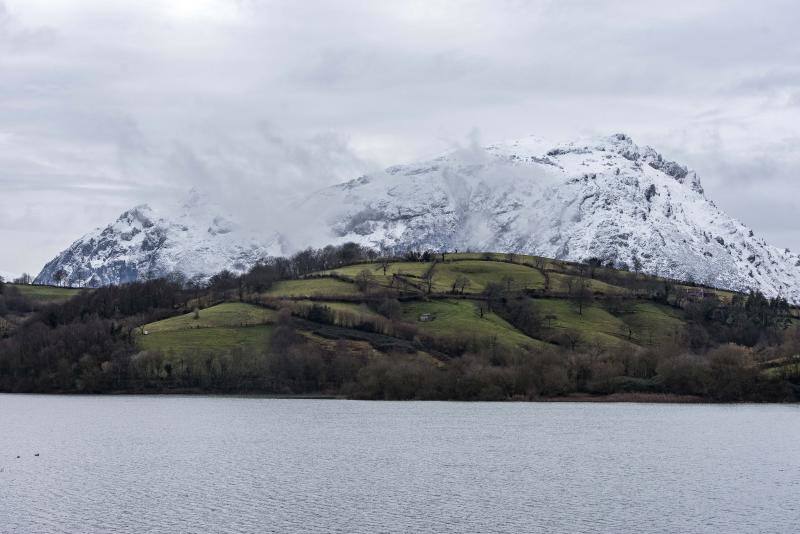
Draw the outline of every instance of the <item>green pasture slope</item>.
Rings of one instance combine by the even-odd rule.
[[[637,273],[626,272],[525,255],[470,253],[448,254],[433,261],[364,262],[312,274],[300,279],[279,281],[266,292],[244,298],[260,305],[228,302],[199,311],[144,326],[138,338],[140,347],[175,354],[229,351],[237,347],[267,347],[277,316],[276,308],[287,307],[293,315],[306,319],[314,306],[329,307],[331,314],[319,315],[346,340],[365,340],[364,328],[383,336],[381,344],[396,334],[397,346],[409,346],[408,327],[413,325],[423,345],[429,340],[453,347],[453,341],[469,341],[468,347],[490,344],[511,349],[559,346],[629,351],[679,343],[685,334],[687,323],[684,311],[676,305],[666,305],[648,295],[647,288],[662,287],[667,281]],[[509,321],[512,317],[491,312],[486,291],[491,283],[511,291],[511,300],[526,295],[541,321],[539,329],[522,331]],[[386,296],[399,299],[393,312],[404,330],[391,331],[391,322],[378,312]],[[300,322],[297,330],[308,338],[323,342],[321,323],[306,320]],[[705,288],[727,301],[734,293]],[[577,288],[584,286],[590,295],[579,299]],[[689,286],[672,282],[675,291]],[[434,350],[418,343],[419,350]]]
[[[33,300],[39,303],[49,303],[62,302],[79,293],[82,289],[74,288],[39,285],[15,284],[8,284],[9,287],[17,288],[20,294]]]
[[[137,341],[142,349],[159,351],[169,354],[177,353],[222,352],[238,347],[266,346],[277,314],[273,311],[262,307],[242,303],[228,302],[198,311],[196,319],[194,312],[174,317],[145,325],[139,330]]]
[[[324,296],[341,297],[349,297],[356,296],[360,293],[354,284],[343,281],[333,278],[311,278],[307,279],[279,281],[263,295],[270,297],[282,298],[286,297],[297,298],[303,298]]]
[[[519,347],[531,347],[542,346],[543,342],[525,335],[499,316],[484,310],[483,317],[481,317],[479,307],[475,302],[468,300],[438,300],[434,301],[416,301],[403,303],[403,319],[409,322],[416,323],[421,332],[433,335],[474,339],[478,340],[492,339],[503,345],[509,344]],[[434,319],[427,321],[420,321],[420,317],[426,314]]]
[[[487,340],[510,347],[540,347],[579,339],[581,344],[617,350],[628,350],[671,343],[681,335],[686,325],[683,310],[643,298],[624,284],[627,279],[648,279],[637,273],[614,272],[623,285],[616,285],[586,276],[586,266],[524,255],[461,253],[448,255],[434,262],[408,261],[361,263],[317,273],[301,279],[276,282],[267,292],[256,297],[273,308],[285,305],[295,313],[307,312],[312,306],[327,306],[334,314],[346,312],[349,325],[383,319],[376,311],[377,303],[387,291],[401,297],[399,320],[416,327],[420,335],[437,338]],[[200,311],[197,318],[189,314],[146,325],[147,335],[140,335],[139,342],[143,348],[171,351],[224,350],[239,346],[266,345],[276,312],[267,308],[239,303],[229,302]],[[488,311],[485,290],[492,283],[530,297],[544,327],[533,337],[525,334],[501,316]],[[569,294],[582,283],[593,297],[582,304]],[[457,279],[467,284],[454,292],[453,287]],[[432,273],[431,293],[426,280]]]

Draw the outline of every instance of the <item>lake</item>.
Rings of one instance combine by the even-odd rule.
[[[676,405],[660,404],[372,402],[181,396],[60,396],[0,395],[0,533],[157,533],[338,532],[342,533],[459,532],[796,532],[800,521],[800,407],[785,405]]]

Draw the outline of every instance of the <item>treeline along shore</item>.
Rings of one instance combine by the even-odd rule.
[[[393,257],[353,243],[303,251],[288,258],[268,258],[241,275],[228,272],[188,280],[180,274],[124,285],[82,290],[0,283],[0,391],[54,393],[138,393],[195,392],[278,395],[317,395],[367,399],[476,400],[627,400],[732,402],[747,401],[792,402],[800,398],[800,327],[795,310],[784,299],[769,299],[758,293],[742,294],[613,268],[596,259],[575,263],[515,254],[420,251]]]

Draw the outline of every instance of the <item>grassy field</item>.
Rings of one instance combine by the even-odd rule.
[[[624,312],[617,315],[610,313],[601,302],[596,302],[588,306],[584,306],[583,313],[579,315],[577,305],[571,301],[552,299],[537,299],[536,306],[546,324],[550,323],[554,329],[568,329],[578,331],[585,341],[607,347],[639,345],[637,346],[652,346],[670,342],[682,333],[685,324],[680,316],[680,312],[667,306],[649,302],[631,302]]]
[[[453,261],[474,260],[501,262],[510,262],[532,266],[543,266],[546,270],[565,271],[570,269],[570,264],[564,261],[523,254],[493,253],[459,253],[455,254],[446,254],[445,262]]]
[[[497,261],[483,261],[478,254],[458,254],[456,259],[449,259],[443,263],[437,263],[434,269],[433,284],[433,292],[444,293],[451,291],[455,278],[462,274],[470,281],[464,292],[470,294],[481,293],[489,282],[503,282],[510,278],[512,289],[530,289],[544,287],[544,280],[539,271],[528,266]],[[376,263],[352,265],[327,272],[354,279],[363,271],[368,271],[376,283],[386,286],[390,285],[394,274],[410,277],[422,285],[421,277],[431,268],[432,262],[394,262],[387,267],[385,276],[382,266]],[[499,258],[505,255],[495,255]],[[473,256],[477,259],[468,259]]]
[[[500,253],[478,253],[467,252],[463,253],[448,253],[445,257],[445,261],[453,261],[476,260],[485,260],[490,258],[493,260],[502,260],[507,259],[508,255]],[[440,254],[437,259],[441,259]]]
[[[328,271],[322,274],[334,274],[354,280],[364,271],[369,272],[373,282],[382,286],[387,287],[392,285],[394,275],[400,275],[414,279],[420,279],[423,275],[430,267],[432,263],[418,262],[395,262],[388,265],[385,276],[382,265],[375,263],[371,263],[352,265]]]
[[[684,331],[685,324],[678,310],[659,304],[647,302],[642,302],[634,304],[632,313],[622,314],[619,318],[630,326],[631,341],[644,346],[653,346],[671,342]]]
[[[599,299],[585,305],[581,315],[575,302],[561,298],[538,298],[533,301],[545,325],[539,339],[530,338],[498,315],[485,311],[482,318],[479,310],[486,304],[479,300],[451,298],[443,300],[424,300],[420,298],[401,303],[403,321],[415,324],[422,334],[452,338],[494,339],[501,345],[521,347],[546,346],[562,334],[577,333],[583,345],[632,350],[638,347],[669,343],[682,333],[685,325],[680,310],[651,302],[628,298],[622,303]],[[198,318],[192,313],[146,325],[147,336],[139,335],[141,347],[176,352],[190,352],[266,344],[277,313],[268,309],[236,302],[230,302],[199,311]],[[531,266],[542,263],[536,257],[515,255],[511,263],[507,254],[492,254],[497,261],[487,261],[484,254],[447,254],[445,262],[436,263],[433,272],[433,293],[450,293],[456,277],[463,276],[470,281],[463,294],[474,297],[482,293],[490,282],[511,286],[512,290],[543,289],[546,281],[540,271]],[[360,292],[356,284],[330,277],[320,277],[278,282],[262,296],[295,299],[294,307],[311,306],[313,301],[302,299],[327,297],[325,301],[314,301],[338,312],[347,312],[366,318],[379,318],[379,314],[358,301],[369,296]],[[421,277],[434,264],[422,262],[394,262],[388,266],[386,277],[378,262],[346,266],[329,272],[353,280],[364,270],[369,272],[374,282],[390,285],[393,274],[402,274],[422,285]],[[597,280],[584,278],[592,292],[607,295],[628,295],[628,290]],[[550,272],[551,291],[566,293],[571,279],[575,288],[577,277],[563,272]],[[571,266],[549,259],[548,268],[560,268],[570,273]],[[434,321],[419,321],[422,314],[432,314]],[[354,300],[345,302],[336,298]]]
[[[470,281],[464,291],[465,294],[481,294],[489,282],[504,283],[510,281],[512,290],[531,289],[542,289],[545,285],[544,277],[539,270],[532,266],[542,259],[533,256],[513,255],[513,263],[508,262],[509,254],[498,254],[461,253],[446,255],[446,261],[437,263],[434,269],[432,291],[438,293],[446,293],[452,291],[453,282],[460,275],[464,276]],[[363,271],[369,272],[374,282],[387,287],[392,283],[392,275],[399,274],[415,279],[417,285],[424,286],[421,277],[431,268],[432,262],[394,262],[387,267],[385,276],[379,263],[370,263],[347,266],[327,272],[322,274],[334,274],[354,279]],[[549,272],[551,290],[555,292],[568,293],[570,284],[577,288],[577,276],[571,274],[572,267],[566,263],[553,260],[544,260],[547,270],[557,269],[566,272]],[[607,295],[622,295],[627,293],[626,289],[590,278],[583,279],[591,291]],[[486,260],[487,255],[493,260]]]
[[[434,273],[434,289],[443,293],[451,290],[454,282],[458,276],[464,276],[470,281],[464,292],[472,294],[482,293],[489,282],[502,283],[510,282],[510,286],[512,290],[544,288],[544,278],[539,271],[530,267],[516,264],[475,260],[464,260],[437,264]]]
[[[539,299],[534,302],[537,310],[548,327],[555,331],[560,330],[569,330],[579,333],[584,342],[595,344],[605,347],[634,346],[627,340],[629,329],[628,325],[621,319],[613,315],[598,304],[593,304],[583,307],[583,314],[579,313],[577,305],[570,301],[559,299]]]
[[[20,294],[33,300],[40,303],[61,302],[67,300],[81,291],[81,289],[49,286],[30,285],[18,284],[8,284],[9,287],[17,288]]]
[[[550,281],[550,290],[559,293],[568,293],[570,290],[570,282],[572,285],[574,291],[580,285],[580,278],[575,276],[567,275],[560,273],[549,273]],[[583,280],[586,285],[592,292],[607,295],[624,295],[628,293],[626,289],[597,280],[584,277]]]
[[[148,331],[147,335],[140,334],[137,339],[140,346],[147,350],[157,350],[167,353],[194,353],[206,350],[215,351],[229,350],[238,346],[266,346],[272,327],[268,324],[274,322],[276,312],[253,305],[232,302],[218,305],[198,311],[199,318],[195,320],[193,312],[145,325],[141,330]]]
[[[540,346],[543,342],[531,338],[520,332],[500,317],[492,313],[485,312],[481,319],[479,309],[474,302],[467,300],[441,300],[426,302],[409,302],[403,304],[403,320],[417,324],[420,331],[433,335],[471,337],[486,339],[496,337],[499,343],[508,343],[519,346]],[[426,322],[418,321],[421,314],[430,314],[434,316],[434,320]]]
[[[392,262],[387,267],[385,276],[389,277],[394,274],[401,274],[419,277],[430,267],[431,262]],[[384,276],[383,267],[377,263],[366,263],[347,266],[332,270],[326,272],[333,273],[348,277],[354,278],[360,273],[365,270],[370,272],[374,276]]]
[[[352,313],[367,318],[382,317],[381,315],[371,309],[365,304],[331,301],[298,301],[297,303],[301,305],[307,305],[309,306],[315,304],[328,307],[332,310]]]
[[[361,295],[355,284],[331,278],[311,278],[309,279],[280,281],[274,284],[272,288],[264,293],[263,296],[276,297],[289,297],[293,298],[314,297],[349,297]]]
[[[276,313],[272,310],[253,305],[234,302],[228,302],[198,311],[198,316],[197,320],[194,313],[185,314],[145,325],[143,329],[151,333],[201,328],[224,327],[234,327],[260,325],[274,322]]]
[[[157,350],[167,354],[195,354],[205,352],[225,352],[237,347],[266,347],[273,327],[268,326],[234,327],[222,327],[161,331],[138,337],[139,346],[146,350]]]

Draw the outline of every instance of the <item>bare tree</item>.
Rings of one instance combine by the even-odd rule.
[[[506,292],[510,292],[514,283],[514,279],[511,275],[507,275],[503,277],[502,281],[506,288]]]
[[[387,274],[387,270],[391,263],[390,259],[386,257],[382,257],[379,261],[379,264],[383,271],[383,275],[386,276]]]
[[[503,285],[496,282],[489,282],[484,289],[484,294],[487,300],[487,305],[488,311],[493,311],[501,302],[505,295],[505,291]]]
[[[576,330],[570,329],[565,329],[556,336],[556,342],[561,345],[569,347],[573,351],[575,351],[579,345],[583,344],[583,338],[580,333]]]
[[[27,285],[31,284],[32,280],[32,276],[31,275],[27,273],[23,273],[20,277],[14,279],[13,282],[14,284],[23,285]]]
[[[578,312],[582,317],[583,308],[592,300],[592,293],[586,280],[582,277],[578,279],[573,297],[578,307]]]
[[[368,292],[374,280],[372,273],[368,269],[364,269],[357,274],[356,279],[356,284],[361,292]]]
[[[434,275],[436,264],[435,261],[425,272],[422,276],[422,279],[425,283],[427,290],[428,295],[432,292],[432,288],[434,281]]]
[[[463,294],[465,289],[469,286],[470,282],[469,278],[462,274],[459,274],[455,279],[452,286],[452,293],[454,294],[458,293]]]

